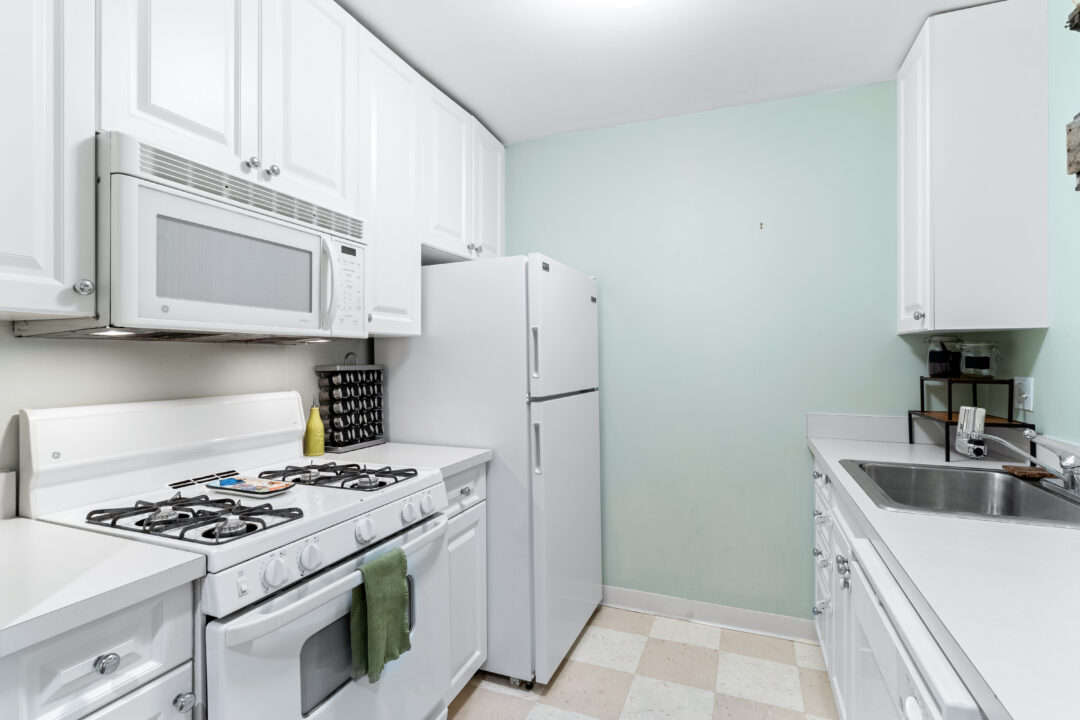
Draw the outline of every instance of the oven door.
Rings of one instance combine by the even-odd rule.
[[[115,326],[185,331],[304,336],[328,335],[331,276],[330,237],[313,230],[128,176],[116,174],[111,177],[110,219],[111,321]]]
[[[440,515],[243,612],[209,623],[206,631],[208,720],[234,720],[238,718],[344,720],[423,720],[441,712],[443,695],[450,683],[449,616],[448,606],[449,580],[445,517]],[[349,623],[352,590],[362,583],[359,566],[398,546],[407,554],[410,586],[411,650],[387,665],[377,684],[364,677],[352,681]]]

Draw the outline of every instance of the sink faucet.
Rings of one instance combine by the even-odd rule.
[[[998,437],[985,433],[985,409],[977,407],[963,406],[960,410],[955,443],[955,449],[964,455],[975,458],[986,457],[986,440],[1007,449],[1016,455],[1040,467],[1053,475],[1061,481],[1064,489],[1075,495],[1080,495],[1080,458],[1072,454],[1063,454],[1039,441],[1043,439],[1031,429],[1024,429],[1024,438],[1046,447],[1059,456],[1060,471],[1048,465],[1024,450]]]

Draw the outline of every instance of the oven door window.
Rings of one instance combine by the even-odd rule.
[[[302,645],[300,655],[300,688],[302,713],[305,718],[351,680],[350,616],[346,613],[309,637]],[[410,603],[408,611],[410,631],[414,626],[415,618],[413,606],[413,578],[407,575]]]

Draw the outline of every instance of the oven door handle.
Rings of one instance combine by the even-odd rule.
[[[226,647],[232,647],[254,640],[282,627],[318,607],[363,584],[363,577],[361,571],[357,569],[327,586],[299,599],[294,603],[264,614],[253,612],[247,617],[230,621],[224,629],[224,639]],[[448,523],[446,516],[440,515],[426,532],[402,545],[401,550],[408,555],[446,534]]]

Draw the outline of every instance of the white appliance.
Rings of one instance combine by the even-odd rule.
[[[120,133],[98,135],[98,183],[97,280],[82,279],[75,291],[96,296],[97,317],[91,319],[18,322],[15,327],[17,335],[63,337],[115,337],[217,341],[288,338],[367,337],[364,303],[364,247],[362,222],[178,157]]]
[[[385,410],[394,440],[490,447],[495,451],[488,473],[488,659],[483,669],[519,680],[548,683],[601,599],[601,569],[598,330],[596,281],[550,258],[533,255],[424,267],[422,276],[424,332],[421,337],[378,340],[375,358],[387,367],[389,401]]]
[[[854,562],[851,566],[851,610],[854,620],[854,644],[852,686],[846,709],[848,718],[883,720],[979,720],[983,717],[974,700],[870,543],[865,540],[854,540],[853,545]]]
[[[215,720],[255,717],[277,720],[319,719],[424,720],[442,715],[450,674],[446,493],[439,470],[361,467],[346,453],[314,460],[301,456],[304,409],[298,393],[288,392],[201,399],[25,411],[20,414],[21,462],[20,512],[28,517],[205,554],[208,574],[197,586],[195,654],[196,715]],[[402,547],[409,561],[411,650],[388,665],[378,683],[349,679],[348,611],[352,589],[362,583],[359,565],[395,547]],[[281,495],[255,501],[208,489],[206,482],[236,473],[247,476],[264,474],[299,483]]]

